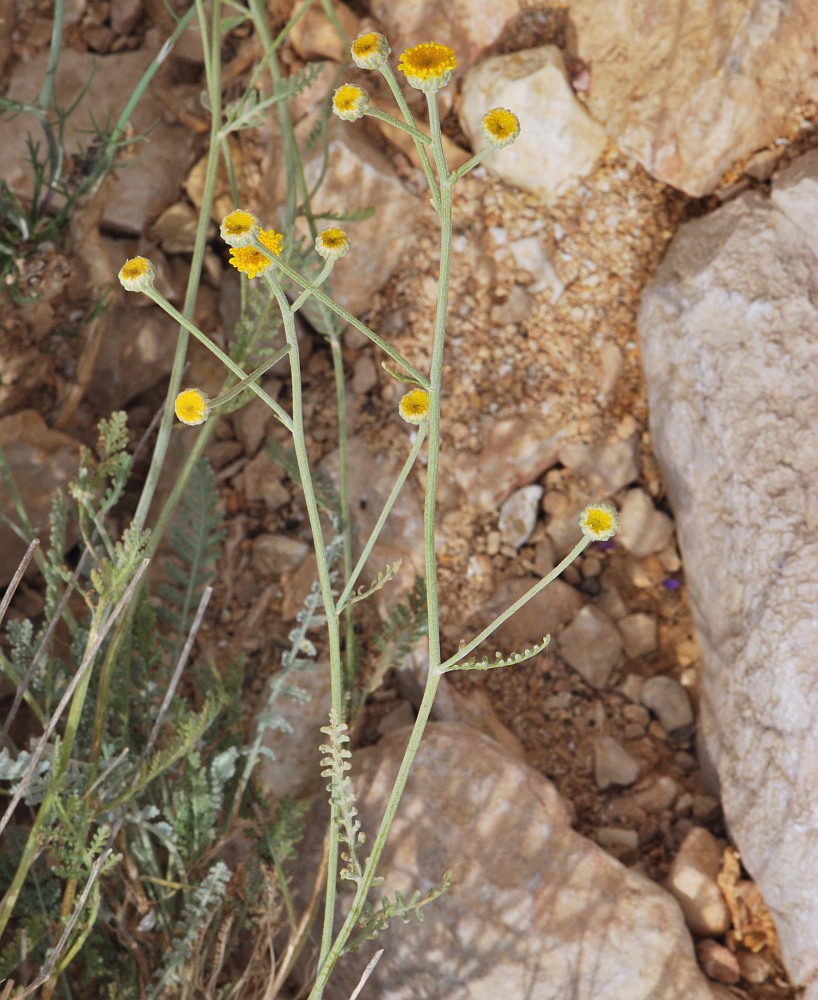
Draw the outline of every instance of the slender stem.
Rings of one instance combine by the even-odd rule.
[[[401,121],[388,113],[371,106],[366,109],[366,116],[378,119],[409,134],[418,141],[427,145],[431,141],[429,137],[412,125]]]
[[[584,536],[565,558],[544,577],[535,584],[476,636],[467,643],[463,644],[454,655],[440,665],[440,671],[444,672],[451,669],[468,655],[516,612],[536,596],[549,584],[561,574],[584,550],[593,539],[589,536]]]
[[[346,585],[336,604],[336,609],[338,613],[343,609],[381,532],[413,465],[417,458],[424,440],[426,432],[426,424],[422,423],[419,427],[414,444],[374,526],[355,567],[348,576]]]
[[[279,258],[271,258],[274,266],[302,288],[309,290],[314,297],[378,346],[395,361],[406,369],[425,388],[429,389],[429,380],[424,376],[406,359],[362,322],[333,300],[313,283],[306,279]],[[262,251],[266,252],[264,246],[258,243],[257,248]]]
[[[452,185],[476,166],[491,153],[495,151],[493,147],[487,146],[474,155],[451,174],[450,181]]]
[[[286,345],[278,350],[246,377],[221,394],[217,398],[210,401],[211,410],[225,404],[233,399],[249,386],[250,382],[255,382],[264,374],[278,363],[289,351],[289,346]]]
[[[163,309],[212,353],[235,375],[241,380],[247,382],[247,387],[266,403],[288,430],[292,431],[292,421],[279,404],[254,382],[250,378],[234,361],[163,297],[154,287],[146,289],[145,294]]]
[[[304,432],[300,358],[293,314],[281,285],[269,268],[263,274],[278,302],[290,351],[291,388],[293,413],[292,422],[293,443],[313,539],[318,579],[327,625],[331,678],[331,704],[339,719],[344,719],[343,692],[339,626],[337,619],[318,505],[315,494]],[[337,877],[338,831],[337,807],[333,806],[330,825],[330,842],[325,903],[325,920],[322,938],[322,956],[331,941]]]
[[[313,283],[317,286],[322,285],[331,272],[335,262],[331,257],[325,261],[322,270]],[[310,290],[306,289],[295,299],[290,309],[294,313],[298,311],[311,294]]]

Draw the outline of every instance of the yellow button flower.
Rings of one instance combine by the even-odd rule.
[[[260,231],[260,223],[257,217],[246,211],[237,209],[226,216],[222,221],[220,228],[220,234],[225,243],[232,247],[239,248],[248,246],[258,238]]]
[[[404,51],[400,57],[398,69],[405,74],[408,83],[414,88],[428,93],[437,91],[448,83],[457,64],[454,52],[451,48],[432,42],[417,45]]]
[[[481,124],[481,130],[484,137],[489,144],[496,148],[502,148],[514,142],[520,133],[520,125],[519,120],[513,112],[502,108],[496,108],[489,111],[483,118]]]
[[[604,503],[597,503],[585,507],[580,516],[579,523],[584,535],[589,536],[598,541],[604,541],[611,538],[616,532],[618,527],[618,514],[614,508]]]
[[[123,287],[128,291],[143,292],[148,288],[153,286],[155,275],[155,268],[151,261],[144,257],[138,256],[127,261],[120,270],[118,276]]]
[[[359,68],[371,70],[384,66],[391,51],[385,36],[376,32],[369,32],[358,36],[351,46],[351,53],[353,61]]]
[[[269,267],[272,261],[259,250],[252,246],[231,248],[230,257],[230,263],[239,271],[248,275],[251,280]],[[270,230],[261,229],[258,235],[258,240],[273,256],[280,256],[282,249],[282,235]]]
[[[175,413],[179,420],[189,426],[196,426],[206,421],[210,412],[210,400],[204,392],[196,388],[188,388],[178,394],[175,401]]]
[[[369,106],[369,100],[367,92],[359,86],[348,84],[344,84],[335,91],[333,97],[333,112],[341,119],[347,121],[355,121],[363,117]]]
[[[349,240],[343,230],[337,227],[332,227],[319,232],[315,242],[315,249],[320,256],[326,259],[337,259],[344,256],[348,252],[350,245]]]
[[[425,390],[417,388],[404,395],[400,401],[399,406],[399,414],[405,421],[418,426],[423,420],[427,418],[429,410],[429,395]]]

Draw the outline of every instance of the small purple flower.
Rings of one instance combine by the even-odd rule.
[[[596,543],[596,547],[598,551],[602,551],[604,552],[613,550],[617,548],[617,543],[613,540],[604,540]]]
[[[681,581],[677,579],[672,577],[668,577],[662,581],[662,585],[669,591],[675,591],[681,588]]]

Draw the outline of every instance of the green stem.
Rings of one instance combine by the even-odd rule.
[[[273,257],[272,262],[276,268],[301,287],[308,290],[313,296],[341,318],[360,332],[379,347],[396,362],[401,365],[425,388],[429,389],[429,380],[418,371],[412,364],[368,327],[327,295],[313,283],[306,279],[279,258]],[[257,244],[257,249],[267,253],[262,244]]]
[[[373,107],[368,107],[365,113],[368,117],[375,118],[384,122],[405,132],[421,143],[427,144],[431,142],[429,137],[412,125],[401,121],[388,113]]]
[[[331,677],[331,704],[339,720],[344,718],[343,692],[339,624],[337,619],[318,505],[315,494],[304,432],[300,358],[293,314],[283,289],[269,267],[263,274],[278,302],[290,351],[291,388],[293,413],[292,428],[293,443],[313,539],[319,585],[327,624]],[[322,955],[331,940],[337,876],[338,834],[337,807],[333,807],[330,826],[330,850],[325,902],[325,921],[322,940]]]
[[[414,463],[415,463],[426,435],[426,424],[422,423],[419,427],[414,444],[394,485],[388,497],[355,567],[347,577],[347,582],[344,590],[336,602],[336,612],[340,613],[349,597],[380,534]]]
[[[561,574],[584,550],[593,539],[589,536],[584,536],[565,558],[544,577],[535,584],[501,614],[494,619],[484,630],[467,643],[462,645],[455,654],[440,665],[440,671],[444,672],[451,669],[491,635],[506,621],[521,608],[540,593],[543,589]]]
[[[235,375],[242,381],[247,382],[247,387],[266,403],[288,430],[292,431],[293,427],[291,419],[276,401],[274,400],[259,386],[224,352],[173,306],[155,288],[149,287],[144,293],[173,318],[188,332],[212,353]]]
[[[452,186],[462,177],[476,166],[491,153],[495,151],[492,146],[488,146],[483,149],[474,155],[450,175],[449,181]]]
[[[190,324],[188,317],[193,315],[201,274],[215,189],[220,151],[218,140],[221,117],[220,3],[211,4],[211,20],[210,45],[207,45],[206,14],[203,0],[196,0],[195,6],[201,27],[207,79],[207,89],[211,113],[210,138],[203,190],[190,272],[183,307],[183,315],[171,307],[170,315],[178,320],[180,327],[164,410],[147,476],[133,520],[137,528],[142,529],[145,525],[168,449],[174,417],[174,403],[180,389],[189,340]]]

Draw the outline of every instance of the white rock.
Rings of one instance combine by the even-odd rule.
[[[387,880],[379,895],[429,889],[451,867],[455,874],[450,890],[424,910],[424,922],[397,923],[378,938],[378,946],[386,949],[366,987],[368,994],[381,1000],[497,1000],[497,996],[543,1000],[569,996],[575,1000],[710,1000],[710,990],[694,962],[692,945],[673,898],[643,876],[629,870],[571,829],[568,812],[551,785],[530,767],[510,757],[491,740],[457,724],[431,724],[424,737],[381,866]],[[352,771],[363,826],[370,834],[380,817],[407,740],[401,732],[354,756]],[[348,1000],[371,953],[369,948],[338,964],[326,992],[327,1000]]]
[[[818,440],[814,433],[818,417],[814,375],[818,367],[818,242],[802,221],[813,214],[818,171],[815,156],[795,162],[777,181],[784,193],[778,203],[750,191],[706,217],[682,225],[645,296],[638,319],[650,406],[651,433],[674,511],[703,667],[700,731],[708,767],[718,772],[726,821],[746,867],[758,886],[777,924],[784,960],[794,984],[807,984],[808,1000],[818,999],[818,955],[814,946],[818,914],[818,860],[813,843],[818,814],[818,680],[815,669],[818,593]]]
[[[637,447],[638,442],[635,435],[631,438],[598,445],[575,443],[565,445],[560,451],[559,459],[562,464],[581,475],[591,488],[607,495],[614,494],[635,480],[639,474]]]
[[[253,569],[260,574],[267,575],[278,575],[294,571],[301,565],[309,550],[309,546],[304,542],[283,535],[263,534],[253,540],[252,559]]]
[[[634,659],[654,653],[658,647],[657,630],[657,621],[656,616],[640,612],[624,616],[616,622],[622,636],[625,653],[629,659]]]
[[[614,738],[604,736],[597,738],[594,742],[594,773],[596,784],[602,791],[614,785],[625,786],[633,784],[639,776],[641,767],[639,761],[629,753]]]
[[[616,627],[603,613],[593,606],[587,605],[578,613],[569,626],[558,635],[558,650],[563,659],[583,676],[588,683],[595,687],[604,687],[614,669],[622,659],[622,642]]]
[[[685,837],[673,862],[668,878],[668,888],[682,907],[688,925],[695,934],[721,936],[731,927],[731,918],[723,895],[716,880],[721,868],[725,844],[716,839],[710,832],[702,827],[694,827]]]
[[[530,485],[518,489],[505,500],[501,508],[498,523],[502,542],[518,549],[530,538],[536,523],[540,500],[543,494],[543,487],[538,485]]]
[[[673,532],[673,522],[665,513],[656,510],[649,495],[643,489],[632,489],[627,492],[620,508],[617,541],[637,558],[661,551],[669,542]]]
[[[686,690],[675,679],[665,676],[659,675],[647,679],[642,687],[640,697],[641,703],[655,714],[666,731],[670,734],[692,725],[694,718],[693,710]]]
[[[605,134],[578,102],[567,78],[562,53],[554,46],[547,45],[502,56],[490,57],[469,71],[463,83],[459,120],[475,151],[487,145],[481,134],[481,121],[487,110],[499,106],[512,110],[521,121],[520,135],[514,144],[494,153],[484,161],[486,168],[506,180],[551,202],[592,170],[607,142]]]

